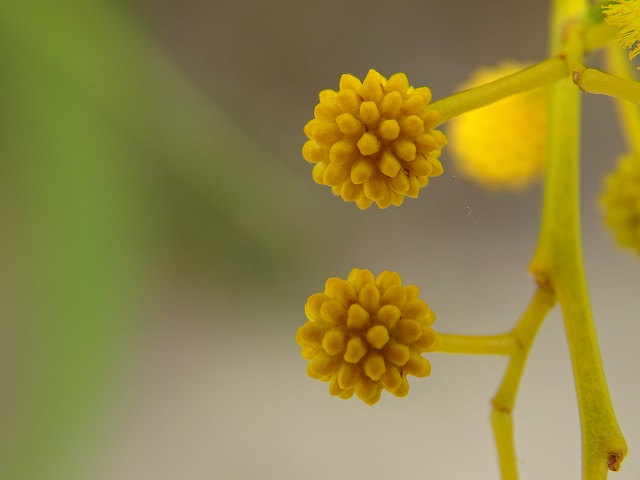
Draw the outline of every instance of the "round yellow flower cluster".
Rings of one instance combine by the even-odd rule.
[[[602,7],[605,17],[606,22],[611,25],[619,28],[618,43],[625,48],[633,48],[629,54],[629,58],[631,59],[640,54],[640,1],[636,0],[613,0],[612,2]]]
[[[468,112],[451,121],[448,132],[455,165],[462,175],[489,190],[521,190],[527,187],[540,177],[544,163],[546,144],[547,109],[545,89],[537,89],[530,92],[509,97],[482,108]],[[509,61],[492,68],[487,67],[477,70],[461,89],[467,89],[488,83],[526,68],[525,64]]]
[[[600,204],[604,212],[606,224],[611,228],[619,245],[630,248],[640,255],[640,155],[629,154],[620,158],[617,168],[606,178],[603,192],[600,198]]]
[[[431,177],[440,175],[443,170],[438,158],[446,140],[443,133],[433,128],[441,117],[437,111],[427,109],[432,95],[427,87],[411,88],[405,74],[399,72],[387,79],[374,70],[370,70],[363,82],[351,74],[342,75],[338,91],[324,90],[319,94],[320,103],[315,107],[313,120],[307,123],[304,130],[309,139],[302,149],[303,158],[314,164],[313,177],[317,183],[331,186],[333,193],[348,202],[355,201],[359,208],[366,209],[374,202],[381,208],[401,204],[406,196],[416,198]]]
[[[433,350],[436,345],[436,335],[431,326],[435,320],[435,315],[425,302],[418,298],[419,288],[413,285],[403,286],[400,276],[394,272],[384,271],[377,278],[368,270],[353,269],[347,279],[331,278],[327,280],[324,291],[310,296],[305,306],[305,311],[308,321],[297,330],[296,341],[301,347],[301,355],[309,361],[307,372],[310,377],[330,383],[329,394],[343,398],[351,398],[354,393],[365,403],[372,405],[379,401],[383,388],[399,397],[408,395],[409,386],[406,376],[426,377],[431,373],[431,364],[420,354]]]

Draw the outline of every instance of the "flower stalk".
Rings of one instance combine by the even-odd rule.
[[[551,84],[567,76],[567,68],[564,59],[560,56],[555,56],[523,70],[487,84],[458,93],[441,100],[433,102],[430,107],[440,112],[440,124],[469,111],[483,107],[509,96],[521,93]]]
[[[575,84],[579,86],[582,91],[590,93],[607,95],[635,103],[640,103],[640,84],[636,81],[614,76],[593,68],[586,68],[573,72],[572,77]]]
[[[618,100],[615,101],[626,142],[630,151],[639,156],[640,156],[640,125],[640,105]],[[606,51],[606,63],[611,72],[617,76],[625,79],[632,80],[637,84],[637,77],[626,58],[622,50],[614,46],[610,46]]]
[[[519,344],[511,333],[500,334],[496,335],[466,335],[439,333],[436,335],[437,345],[434,352],[439,353],[477,355],[512,355],[519,350]]]
[[[519,347],[511,356],[507,369],[497,393],[492,400],[492,407],[491,420],[495,438],[501,472],[503,480],[517,480],[518,476],[514,441],[512,413],[514,409],[518,389],[529,352],[540,326],[556,302],[552,294],[546,287],[541,287],[536,292],[524,314],[512,332],[512,336]]]
[[[551,86],[548,149],[545,177],[542,223],[538,245],[529,268],[540,285],[548,286],[555,296],[562,309],[572,362],[581,421],[584,480],[601,480],[606,478],[608,469],[617,471],[627,451],[611,402],[599,350],[594,321],[591,310],[582,254],[579,209],[579,157],[581,94],[568,79]],[[565,27],[584,2],[557,0],[554,4],[554,13],[551,46],[555,52],[565,47]],[[571,52],[579,61],[582,52]]]

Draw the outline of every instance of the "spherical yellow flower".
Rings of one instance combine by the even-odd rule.
[[[377,278],[368,270],[353,269],[346,280],[335,278],[327,279],[324,292],[311,295],[304,308],[308,321],[297,330],[296,341],[301,347],[301,355],[309,361],[307,373],[313,378],[330,383],[329,394],[343,398],[351,398],[354,393],[365,403],[372,405],[378,401],[384,388],[398,397],[407,396],[409,389],[407,374],[423,378],[431,373],[431,364],[420,354],[433,350],[436,345],[436,335],[431,326],[435,320],[435,315],[425,302],[418,298],[419,288],[413,285],[403,286],[400,276],[394,272],[384,271]]]
[[[464,114],[450,121],[448,133],[450,146],[457,169],[464,176],[489,190],[521,190],[529,186],[541,176],[545,156],[547,119],[546,89],[537,89],[527,93],[508,97],[488,106]],[[483,68],[476,71],[472,77],[462,88],[467,89],[487,83],[514,73],[527,67],[527,65],[508,60],[493,68]]]
[[[611,228],[619,245],[630,248],[640,255],[640,156],[630,154],[620,158],[617,168],[606,178],[603,192],[600,198],[600,205],[604,212],[606,224]]]
[[[602,7],[603,11],[606,16],[606,22],[619,29],[618,38],[618,43],[625,48],[633,48],[628,57],[631,59],[640,54],[640,2],[636,0],[614,0],[610,3]]]
[[[351,74],[342,75],[338,91],[324,90],[319,94],[320,103],[315,107],[314,118],[303,128],[308,139],[302,150],[303,157],[310,163],[314,163],[313,178],[317,183],[330,186],[334,194],[349,202],[355,201],[359,208],[366,209],[374,202],[381,208],[401,204],[406,196],[415,198],[431,177],[442,174],[442,166],[438,158],[446,140],[442,132],[433,129],[440,117],[438,111],[427,109],[432,95],[427,87],[411,88],[405,74],[399,73],[387,79],[374,70],[370,70],[363,82]]]

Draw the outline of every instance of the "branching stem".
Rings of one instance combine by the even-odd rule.
[[[617,470],[627,451],[611,402],[602,363],[590,304],[582,254],[579,208],[579,158],[581,94],[568,79],[550,86],[548,151],[545,173],[542,225],[538,245],[529,268],[539,283],[548,286],[555,295],[562,309],[572,363],[580,414],[582,435],[583,480],[605,480],[608,470]],[[555,0],[552,23],[552,53],[565,49],[571,50],[571,43],[567,45],[566,26],[580,11],[580,5],[586,6],[585,2],[574,0]],[[569,51],[570,55],[580,62],[582,51]]]
[[[491,418],[503,480],[516,480],[518,476],[513,431],[512,414],[518,389],[529,351],[540,326],[555,303],[552,293],[542,287],[536,292],[525,312],[511,334],[520,347],[511,357],[505,375],[497,393],[492,400],[492,411]]]

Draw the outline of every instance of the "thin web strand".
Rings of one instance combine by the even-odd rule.
[[[451,163],[446,155],[443,153],[442,157],[449,167],[448,170],[456,186],[460,196],[464,204],[467,211],[467,215],[471,220],[474,226],[474,228],[481,244],[485,252],[488,257],[493,257],[489,249],[487,244],[486,239],[481,230],[475,216],[473,214],[473,210],[468,203],[464,194],[451,167]]]

